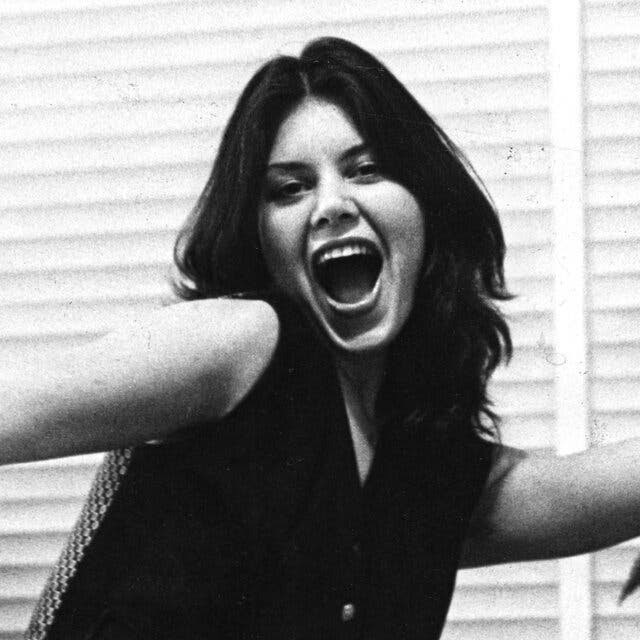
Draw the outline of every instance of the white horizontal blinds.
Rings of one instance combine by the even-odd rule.
[[[508,370],[500,371],[492,388],[497,411],[505,416],[504,441],[528,447],[549,448],[553,443],[552,257],[547,55],[548,17],[543,0],[439,0],[390,3],[382,0],[316,3],[311,12],[303,0],[255,2],[204,2],[145,0],[76,0],[0,2],[0,288],[0,357],[8,360],[78,343],[167,300],[170,294],[166,281],[174,235],[205,181],[222,129],[240,90],[259,63],[276,52],[297,52],[309,39],[323,35],[346,36],[379,55],[402,78],[470,156],[501,210],[509,249],[506,274],[517,299],[504,306],[512,321],[517,354]],[[0,640],[18,637],[46,574],[88,488],[96,457],[9,468],[0,473]],[[557,564],[534,563],[462,573],[445,636],[450,639],[558,637]]]
[[[586,201],[589,238],[591,351],[592,391],[592,433],[594,442],[612,441],[640,434],[640,95],[637,88],[640,75],[640,2],[588,2],[585,7],[587,128],[586,149]],[[594,555],[594,638],[598,640],[623,640],[636,637],[640,623],[640,599],[636,593],[619,607],[616,600],[621,584],[640,548],[637,540]]]

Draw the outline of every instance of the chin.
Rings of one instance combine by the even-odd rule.
[[[384,352],[392,342],[394,338],[384,335],[379,335],[367,333],[348,338],[343,338],[337,334],[327,331],[330,341],[335,348],[343,353],[353,354],[370,355]]]
[[[312,304],[310,311],[316,324],[327,339],[332,348],[344,353],[368,355],[385,351],[392,343],[402,328],[401,314],[395,313],[380,313],[377,309],[368,314],[342,316],[330,310],[319,308],[318,304]]]

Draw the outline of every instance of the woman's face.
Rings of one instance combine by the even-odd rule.
[[[268,269],[277,286],[287,295],[308,307],[333,344],[342,350],[353,352],[383,349],[396,337],[411,312],[415,290],[424,255],[424,221],[418,202],[407,189],[381,173],[371,150],[340,108],[325,100],[307,97],[290,114],[279,129],[269,160],[260,210],[260,237]]]

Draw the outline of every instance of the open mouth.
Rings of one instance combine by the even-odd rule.
[[[382,267],[382,257],[376,247],[367,243],[356,242],[321,251],[315,257],[313,265],[314,277],[327,296],[336,303],[352,305],[362,302],[373,292]]]

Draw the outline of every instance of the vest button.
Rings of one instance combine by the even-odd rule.
[[[355,615],[355,607],[353,603],[348,603],[343,606],[341,612],[341,618],[343,622],[348,622],[354,619]]]

